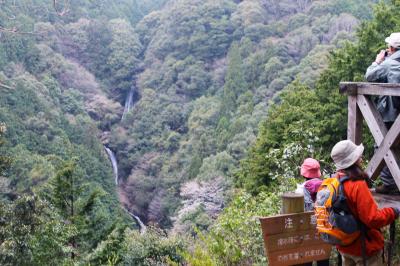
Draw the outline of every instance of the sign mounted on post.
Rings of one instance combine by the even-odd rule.
[[[288,214],[271,217],[260,218],[266,253],[270,266],[277,266],[294,265],[314,261],[329,259],[331,252],[332,246],[324,242],[320,239],[316,230],[316,220],[313,212],[302,212],[304,213]]]

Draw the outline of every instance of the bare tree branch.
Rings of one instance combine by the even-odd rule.
[[[0,82],[0,87],[2,87],[8,89],[12,89],[14,88],[10,87],[9,86],[4,84]]]
[[[0,25],[0,30],[1,32],[16,33],[18,32],[18,29],[15,27],[9,28],[5,28],[1,26]]]
[[[58,10],[57,5],[57,0],[53,0],[53,6],[56,12],[59,16],[63,16],[69,12],[69,0],[64,0],[64,4],[62,10]]]
[[[2,32],[16,34],[25,34],[36,35],[39,33],[29,32],[23,32],[21,31],[16,27],[15,26],[11,28],[7,28],[0,26],[0,33]]]

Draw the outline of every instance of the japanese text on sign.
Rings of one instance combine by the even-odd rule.
[[[302,212],[304,213],[286,214],[269,217],[260,218],[266,252],[269,261],[269,265],[274,266],[285,266],[304,263],[319,260],[328,259],[330,256],[332,246],[323,242],[320,238],[316,230],[316,217],[314,216],[314,212]]]
[[[278,261],[281,262],[287,262],[295,260],[299,260],[301,258],[306,257],[310,257],[321,256],[326,254],[326,252],[325,250],[321,248],[322,249],[315,249],[307,250],[303,252],[295,252],[278,256]]]
[[[305,235],[299,235],[286,237],[277,239],[277,244],[278,246],[282,246],[294,244],[301,243],[304,241],[309,241],[315,239],[315,240],[319,240],[319,237],[317,233],[312,234],[308,233],[303,234]]]

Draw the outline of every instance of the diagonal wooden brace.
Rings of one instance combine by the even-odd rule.
[[[380,145],[387,133],[387,130],[385,125],[379,113],[376,109],[371,100],[363,95],[358,95],[357,98],[357,103],[366,122],[375,141],[378,146],[380,146]]]
[[[384,164],[382,163],[385,161],[398,187],[400,187],[400,170],[398,157],[392,148],[397,145],[400,140],[400,115],[396,120],[388,132],[384,124],[380,115],[373,105],[371,101],[363,95],[357,95],[357,103],[364,118],[379,148],[375,152],[367,167],[366,171],[369,176],[374,179],[379,175],[380,171]]]
[[[393,147],[397,145],[400,138],[399,134],[400,132],[400,116],[399,116],[388,132],[384,139],[377,150],[375,151],[374,155],[370,161],[366,170],[369,176],[378,176],[379,172],[378,166],[375,170],[374,167],[376,165],[383,165],[383,161],[385,161],[398,187],[400,187],[400,175],[399,160],[398,155],[394,152]]]
[[[369,98],[368,98],[363,95],[357,95],[357,103],[360,110],[368,126],[377,145],[379,146],[383,140],[385,135],[387,134],[387,130],[382,119],[380,115]],[[371,160],[368,165],[366,171],[370,178],[376,179],[384,165],[383,160]]]

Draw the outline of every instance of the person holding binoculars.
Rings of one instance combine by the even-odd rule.
[[[366,72],[365,77],[368,82],[389,83],[400,83],[400,31],[392,34],[385,39],[388,48],[385,50],[381,50],[377,55],[375,60],[368,68]],[[400,112],[400,97],[394,96],[379,96],[374,99],[374,102],[378,111],[381,115],[386,128],[389,130],[393,124]],[[385,165],[380,174],[382,185],[376,188],[376,193],[389,194],[400,194],[399,190],[387,166]]]

